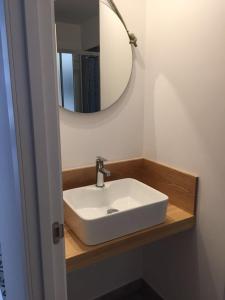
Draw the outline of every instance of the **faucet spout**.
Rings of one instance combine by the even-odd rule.
[[[107,177],[111,176],[111,172],[108,170],[104,168],[100,169],[99,172],[100,172]]]

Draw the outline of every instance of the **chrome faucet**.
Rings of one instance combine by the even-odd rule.
[[[107,161],[105,158],[98,156],[96,159],[96,186],[100,188],[103,188],[104,186],[104,176],[105,176],[109,177],[111,174],[111,172],[104,167],[104,162]]]

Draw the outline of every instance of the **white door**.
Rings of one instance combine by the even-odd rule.
[[[7,300],[66,300],[66,276],[64,246],[64,239],[59,239],[58,244],[53,242],[52,226],[55,221],[63,225],[63,209],[61,185],[61,164],[59,140],[59,130],[56,67],[54,29],[53,1],[48,0],[0,0],[0,99],[1,103],[0,157],[0,173],[1,177],[0,194],[0,242],[2,246],[5,282],[6,284]]]

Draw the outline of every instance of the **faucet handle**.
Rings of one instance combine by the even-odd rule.
[[[96,161],[104,162],[108,160],[100,156],[97,156],[96,159]]]

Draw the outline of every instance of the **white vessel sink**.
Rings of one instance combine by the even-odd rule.
[[[129,178],[108,182],[106,182],[104,188],[98,188],[94,185],[68,190],[63,192],[65,215],[65,220],[67,224],[84,243],[88,245],[94,245],[108,241],[119,237],[128,234],[162,223],[165,219],[168,201],[168,197],[160,192],[134,179]]]

